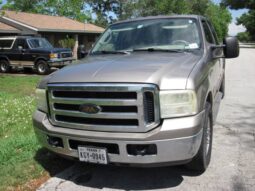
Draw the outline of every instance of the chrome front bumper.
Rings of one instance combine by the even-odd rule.
[[[64,66],[68,64],[69,64],[73,63],[71,62],[75,60],[74,58],[58,58],[54,59],[50,59],[48,62],[48,64],[52,67]]]
[[[51,125],[45,113],[37,110],[34,114],[33,119],[35,132],[39,141],[43,146],[56,153],[76,158],[78,158],[78,151],[71,148],[69,142],[70,140],[100,143],[107,144],[117,144],[119,148],[119,154],[109,154],[109,163],[122,163],[142,165],[151,165],[161,163],[168,163],[182,161],[186,161],[192,159],[199,149],[202,137],[202,127],[204,116],[204,111],[194,116],[171,119],[165,119],[160,126],[146,133],[120,133],[92,131],[81,130],[59,127]],[[157,154],[153,155],[143,155],[145,156],[138,155],[136,156],[128,154],[126,146],[130,144],[132,145],[147,144],[155,144],[157,148]],[[60,137],[63,141],[63,148],[51,146],[48,142],[48,136]]]

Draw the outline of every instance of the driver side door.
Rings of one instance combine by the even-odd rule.
[[[29,47],[26,39],[18,39],[17,43],[17,47],[21,52],[20,61],[20,65],[24,67],[32,67],[34,65],[34,61],[33,54],[32,54],[30,49]]]

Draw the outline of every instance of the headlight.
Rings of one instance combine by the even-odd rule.
[[[193,115],[197,113],[197,101],[196,94],[194,91],[190,90],[175,90],[171,91],[160,91],[160,104],[161,118],[167,118],[185,116]]]
[[[38,89],[37,87],[36,92],[36,99],[37,109],[42,111],[46,113],[47,113],[47,109],[48,111],[47,106],[46,91],[45,89]]]
[[[56,53],[51,53],[50,56],[51,60],[53,58],[58,58],[58,54]]]

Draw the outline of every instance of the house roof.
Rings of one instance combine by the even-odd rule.
[[[20,33],[20,30],[17,29],[11,26],[0,22],[0,33]]]
[[[52,16],[40,14],[26,13],[25,12],[7,11],[3,10],[5,11],[2,11],[2,18],[4,18],[22,25],[26,27],[36,31],[53,32],[64,32],[93,33],[102,33],[104,30],[104,28],[96,26],[97,25],[84,23],[70,19],[66,17],[56,16]]]

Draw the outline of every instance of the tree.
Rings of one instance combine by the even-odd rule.
[[[225,8],[215,4],[212,3],[211,2],[205,12],[205,16],[211,21],[214,27],[218,37],[221,40],[223,40],[224,37],[227,36],[228,32],[228,26],[230,23],[232,18],[230,12]]]
[[[85,11],[85,2],[82,0],[7,0],[7,3],[1,8],[5,10],[10,10],[26,12],[35,13],[39,13],[51,15],[64,16],[83,22],[92,20],[91,19],[91,17],[89,13]]]
[[[7,10],[21,11],[25,12],[38,13],[39,11],[42,7],[42,2],[41,4],[40,0],[7,0],[6,5],[5,3],[2,7],[2,9]]]
[[[123,6],[125,2],[124,0],[96,0],[98,1],[93,0],[90,0],[86,1],[89,6],[96,15],[95,25],[96,24],[100,26],[105,27],[110,23],[114,22],[116,20],[114,17],[115,14],[117,16],[115,17],[120,17],[120,13],[121,15],[123,10],[122,8],[122,4]],[[128,1],[130,0],[126,0]]]
[[[239,41],[244,42],[249,42],[251,38],[248,32],[241,32],[237,34],[237,37]]]
[[[242,9],[244,8],[249,9],[248,13],[243,14],[240,18],[237,19],[237,24],[240,25],[240,24],[244,25],[247,30],[247,35],[245,36],[251,38],[249,39],[255,41],[255,1],[253,0],[222,0],[222,5],[226,6],[232,9]]]
[[[244,25],[247,30],[248,35],[250,38],[250,40],[255,41],[255,10],[249,10],[249,12],[242,15],[241,16],[241,17],[237,19],[237,24],[240,25],[240,24]]]
[[[63,16],[76,20],[83,22],[92,20],[91,19],[91,15],[86,11],[85,10],[86,3],[82,0],[48,0],[44,2],[44,8],[41,13],[45,13],[49,15]]]
[[[255,9],[255,1],[253,0],[222,0],[222,3],[220,3],[224,6],[226,6],[230,8],[231,9],[244,9],[242,8],[251,9]]]

